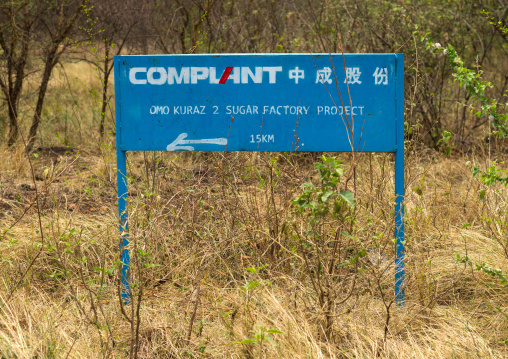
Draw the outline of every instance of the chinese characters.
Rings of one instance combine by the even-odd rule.
[[[315,72],[314,83],[317,84],[332,84],[335,79],[342,77],[338,70],[336,70],[330,67],[324,67],[322,68],[316,68]],[[362,71],[360,67],[346,67],[345,70],[344,83],[348,85],[361,85],[365,80],[362,76]],[[376,69],[372,75],[374,85],[389,85],[389,78],[388,69],[385,67],[376,67]],[[294,68],[289,70],[288,75],[289,79],[294,81],[295,84],[300,84],[305,78],[305,71],[297,66]]]

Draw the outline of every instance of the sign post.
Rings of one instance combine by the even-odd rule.
[[[127,303],[130,299],[129,280],[130,276],[126,204],[127,196],[127,184],[126,151],[252,151],[357,152],[393,152],[395,156],[395,294],[398,305],[404,304],[404,224],[403,220],[404,178],[404,56],[400,54],[234,54],[216,55],[163,55],[115,56],[115,89],[118,186],[122,263],[121,280],[123,298]]]

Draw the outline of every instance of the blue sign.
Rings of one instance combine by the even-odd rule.
[[[122,233],[126,233],[125,201],[127,191],[125,181],[126,172],[125,151],[256,151],[395,152],[395,180],[396,206],[395,210],[396,264],[396,298],[400,305],[404,299],[403,198],[404,192],[404,56],[399,54],[216,54],[212,55],[167,55],[115,56],[115,83],[119,202]],[[129,260],[127,235],[122,239],[123,261],[122,279],[124,298],[128,298]]]

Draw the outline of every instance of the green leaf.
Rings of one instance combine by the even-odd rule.
[[[342,191],[341,190],[340,195],[353,209],[355,206],[355,201],[352,192],[348,191]]]
[[[275,329],[269,329],[267,332],[271,334],[277,333],[278,334],[285,334],[285,333],[279,330]]]
[[[248,282],[244,287],[243,285],[243,290],[246,291],[255,289],[255,288],[261,284],[261,282],[257,281],[250,281],[252,282]]]
[[[253,343],[256,341],[253,339],[247,339],[240,342],[241,343]]]
[[[239,342],[233,342],[233,344],[242,344],[253,343],[256,341],[253,339],[246,339],[244,340],[243,340]]]
[[[345,236],[355,241],[357,241],[357,239],[349,234],[343,231],[339,232],[344,236]]]
[[[322,195],[321,199],[323,202],[327,202],[328,198],[334,194],[334,192],[330,190],[329,190],[327,191]]]
[[[324,185],[331,188],[335,188],[336,187],[338,183],[338,179],[334,177],[332,177],[329,182],[328,182]]]

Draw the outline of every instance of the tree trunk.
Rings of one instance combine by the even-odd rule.
[[[50,78],[52,71],[58,60],[58,56],[56,56],[57,47],[53,47],[46,57],[45,67],[39,89],[38,97],[35,111],[31,126],[29,131],[27,148],[26,149],[27,152],[31,152],[36,138],[38,127],[41,121],[41,117],[44,101],[45,96]]]
[[[80,5],[78,5],[72,17],[66,23],[63,11],[63,2],[62,4],[58,28],[58,34],[52,38],[52,42],[48,46],[47,55],[45,61],[45,66],[39,89],[37,102],[32,124],[29,131],[28,142],[26,149],[27,152],[31,152],[36,138],[38,127],[41,121],[41,117],[44,101],[52,71],[66,47],[64,43],[63,49],[59,49],[62,43],[67,37],[83,9],[87,0],[81,0]]]
[[[7,84],[0,79],[0,86],[5,95],[8,107],[10,131],[9,129],[8,147],[13,146],[19,137],[19,129],[17,117],[17,107],[21,92],[25,75],[25,67],[27,62],[31,33],[31,22],[25,17],[24,25],[20,32],[21,42],[22,42],[20,51],[14,51],[7,46],[2,32],[0,30],[0,47],[7,58]],[[15,73],[15,79],[13,78]]]
[[[10,147],[14,145],[14,144],[17,140],[19,136],[19,129],[17,119],[17,112],[16,103],[14,103],[8,99],[8,106],[9,112],[10,126],[8,142],[8,146]]]
[[[105,55],[103,72],[104,80],[103,78],[102,99],[101,113],[100,120],[99,133],[101,138],[104,138],[106,112],[107,104],[108,86],[110,70],[109,65],[110,67],[110,61],[109,57],[110,51],[112,44],[112,40],[108,39],[105,43]]]

